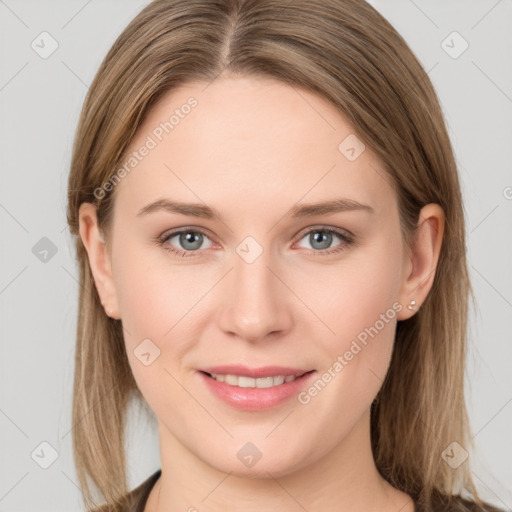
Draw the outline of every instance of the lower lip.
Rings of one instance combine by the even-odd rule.
[[[216,380],[200,370],[199,374],[210,390],[219,398],[229,405],[241,410],[252,411],[262,411],[280,405],[300,392],[316,371],[309,372],[291,381],[280,385],[267,388],[246,388],[230,385]]]

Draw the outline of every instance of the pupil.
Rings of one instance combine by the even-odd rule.
[[[332,235],[323,231],[318,231],[313,236],[314,243],[319,242],[321,246],[317,248],[323,249],[328,248],[330,244],[330,239]],[[324,241],[322,243],[322,239],[323,237]]]
[[[182,234],[182,239],[181,241],[183,246],[190,249],[196,249],[200,247],[201,243],[201,239],[202,235],[198,233],[189,232],[187,233]],[[194,247],[187,247],[186,243],[187,244],[191,243]],[[199,240],[199,243],[196,242]],[[195,246],[194,244],[195,241]]]

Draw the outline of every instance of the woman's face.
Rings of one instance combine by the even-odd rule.
[[[390,362],[397,320],[410,316],[404,284],[411,269],[400,234],[397,198],[376,158],[355,136],[351,127],[333,106],[314,94],[269,79],[251,78],[220,79],[210,84],[190,84],[166,95],[150,112],[128,149],[137,152],[117,186],[110,253],[114,298],[110,305],[122,320],[128,357],[140,390],[158,419],[161,438],[171,440],[215,468],[235,474],[271,474],[278,476],[311,464],[339,447],[356,432],[366,437],[369,408],[382,384]],[[206,373],[218,373],[218,381]]]

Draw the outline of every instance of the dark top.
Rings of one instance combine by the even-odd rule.
[[[159,469],[137,487],[127,494],[130,499],[131,505],[123,509],[115,512],[143,512],[151,490],[157,481],[161,474],[161,469]],[[450,506],[440,504],[435,510],[435,512],[506,512],[487,503],[483,510],[473,502],[467,500],[459,496],[455,496]],[[425,512],[425,510],[420,504],[415,502],[415,512]],[[98,512],[102,512],[102,507]]]
[[[123,510],[118,512],[143,512],[148,498],[151,490],[156,483],[161,474],[161,469],[159,469],[147,479],[139,485],[139,486],[129,493],[129,495],[133,496],[133,506],[127,510]]]

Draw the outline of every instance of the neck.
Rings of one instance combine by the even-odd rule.
[[[247,512],[258,512],[262,510],[286,512],[295,512],[300,509],[309,510],[356,512],[363,510],[370,512],[409,512],[415,509],[409,496],[394,488],[382,478],[377,469],[372,455],[368,411],[338,446],[318,459],[284,475],[277,476],[266,470],[266,477],[251,478],[221,471],[202,461],[183,445],[160,423],[159,428],[162,473],[148,500],[145,512],[161,512],[172,510],[211,512],[230,510],[243,510]]]

